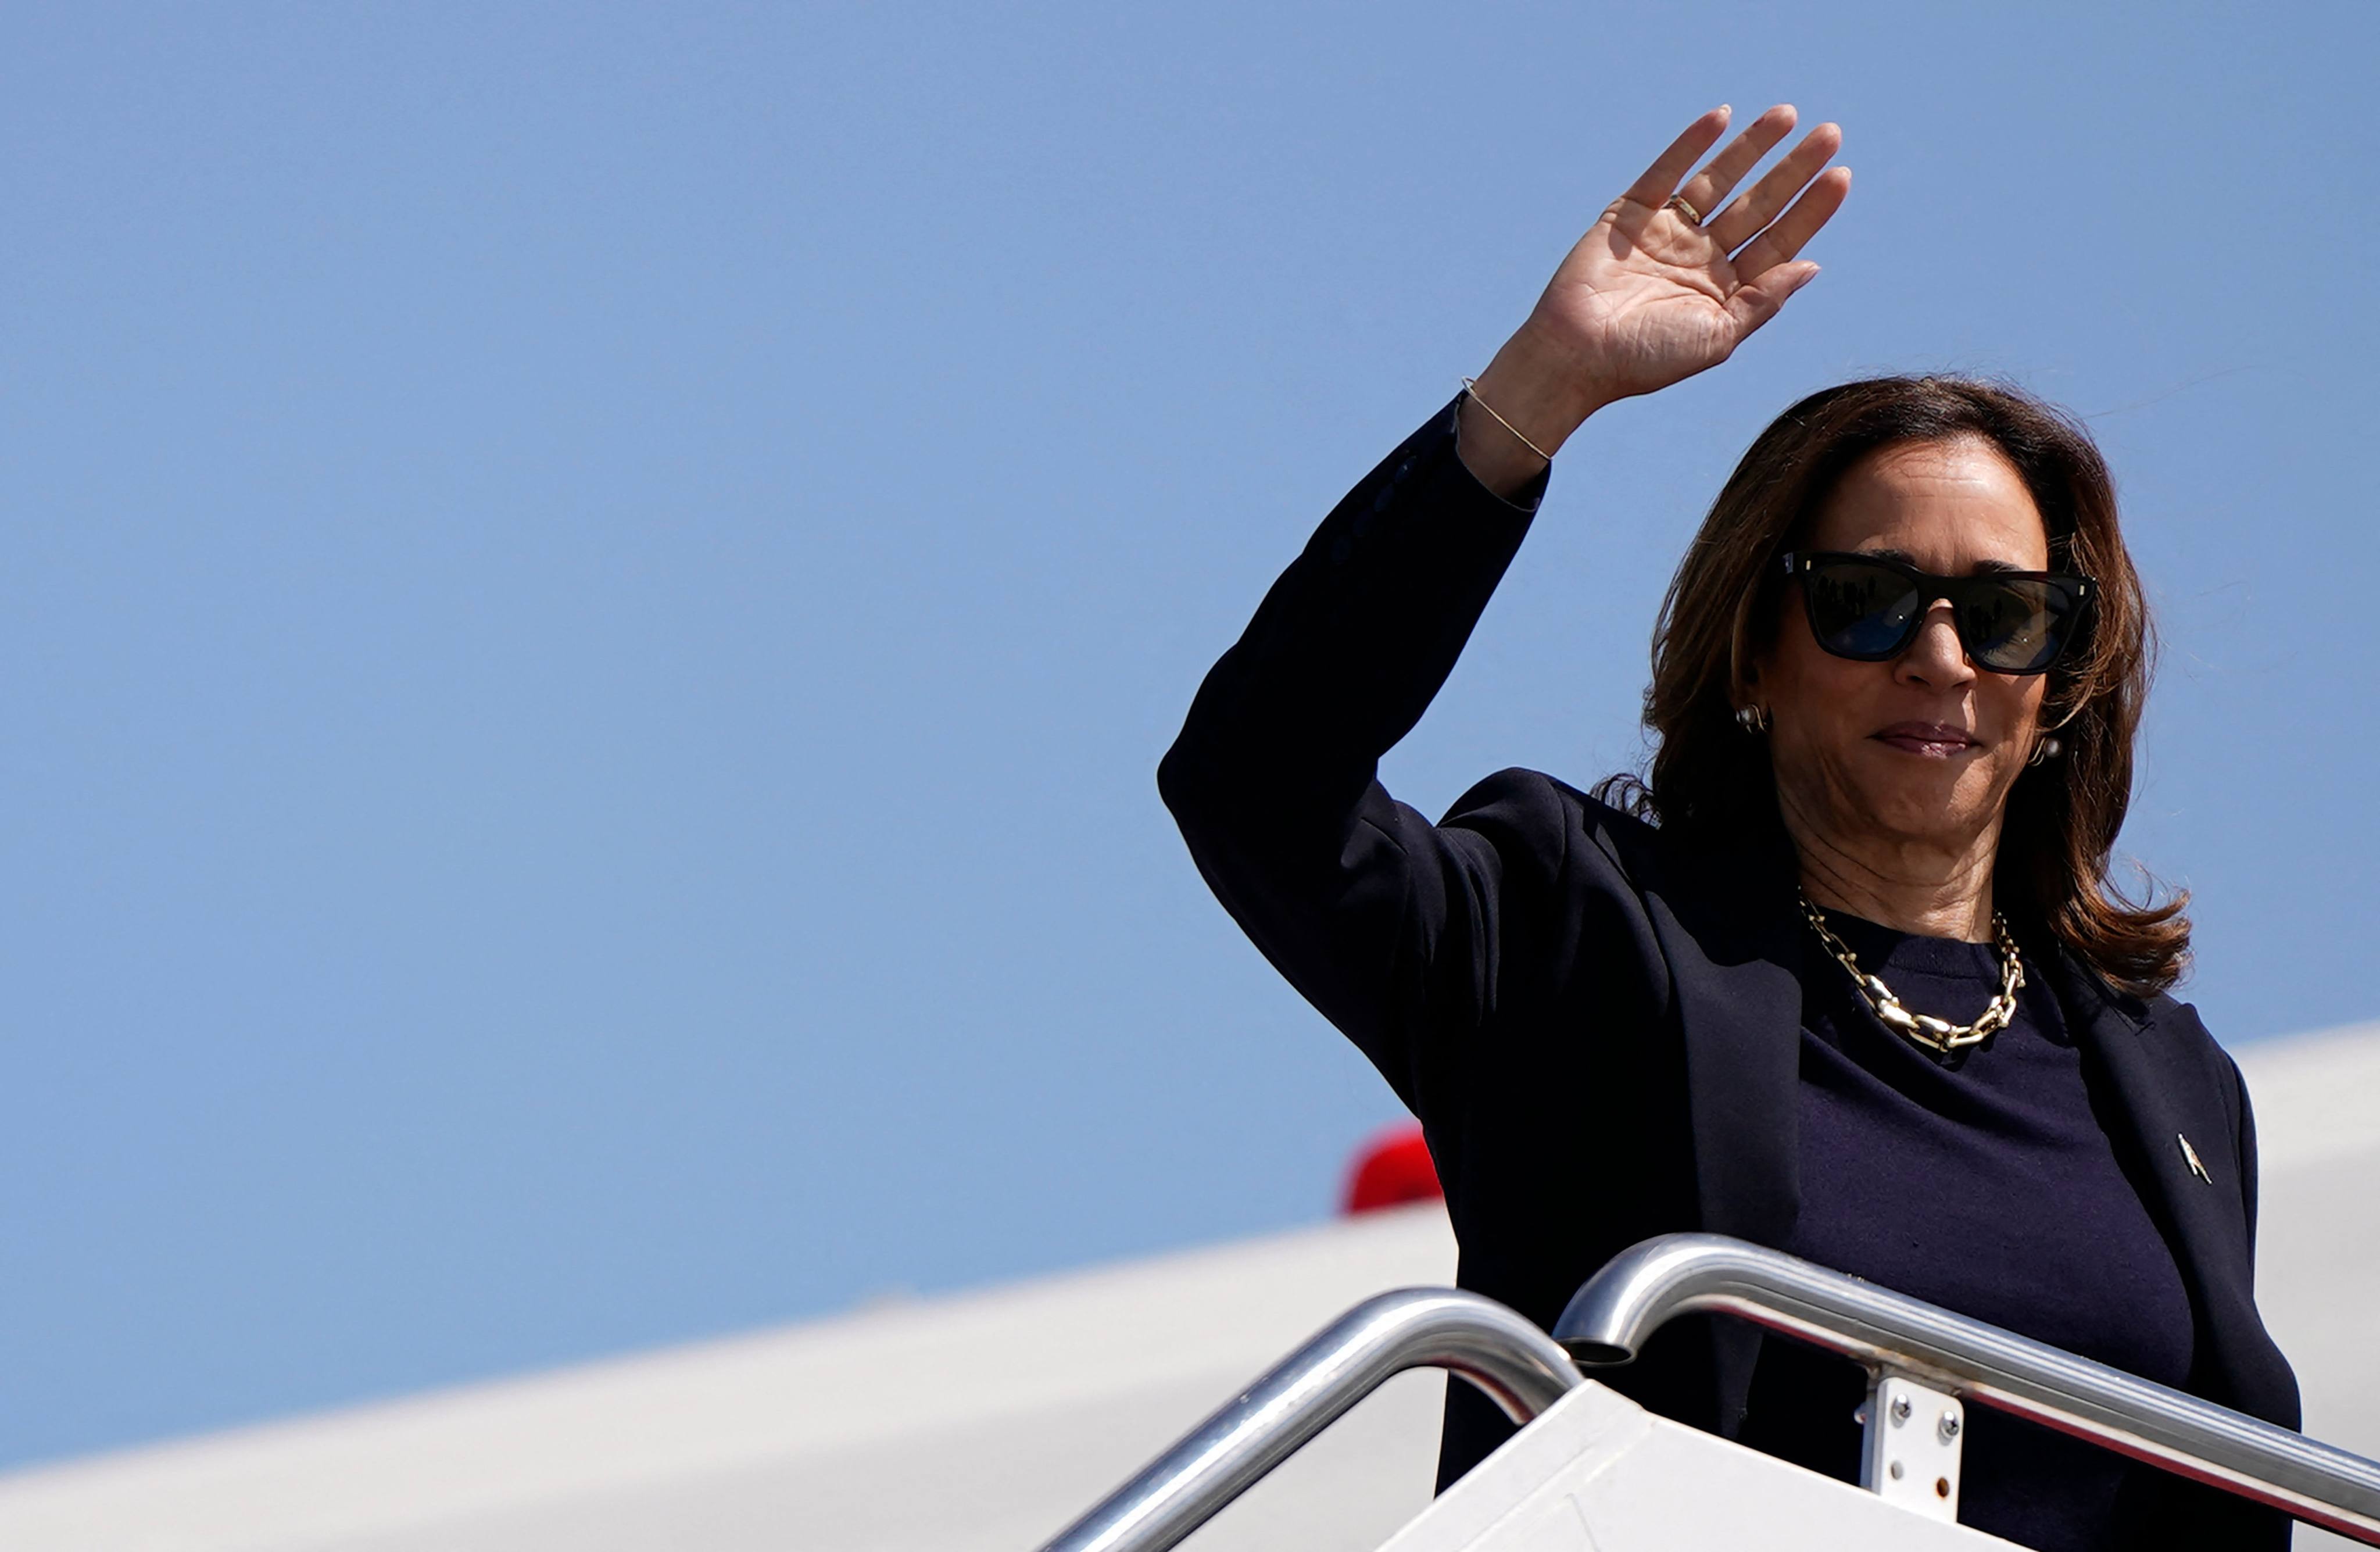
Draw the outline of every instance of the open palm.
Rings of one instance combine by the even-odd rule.
[[[1718,108],[1698,118],[1597,222],[1564,258],[1525,326],[1603,402],[1649,393],[1720,363],[1817,272],[1815,264],[1796,259],[1801,249],[1840,207],[1851,185],[1848,168],[1825,169],[1842,140],[1837,126],[1823,123],[1731,204],[1721,205],[1746,175],[1793,127],[1794,110],[1781,105],[1763,114],[1694,177],[1685,176],[1726,130],[1730,110]]]

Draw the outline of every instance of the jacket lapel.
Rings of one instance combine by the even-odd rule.
[[[1798,1107],[1801,945],[1791,850],[1780,842],[1777,846],[1693,850],[1671,854],[1681,887],[1648,899],[1655,929],[1671,970],[1682,1045],[1701,1228],[1771,1246],[1784,1245],[1798,1216]]]
[[[2115,992],[2061,947],[2051,967],[2062,1008],[2105,1081],[2104,1118],[2119,1148],[2129,1148],[2143,1175],[2141,1188],[2172,1253],[2198,1320],[2200,1389],[2222,1403],[2257,1409],[2270,1388],[2265,1370],[2281,1364],[2253,1306],[2252,1257],[2235,1128],[2222,1096],[2201,1065],[2189,1030],[2163,1027],[2158,1012]],[[2186,1018],[2186,1012],[2165,1003],[2166,1019]]]
[[[1791,872],[1771,857],[1742,855],[1700,860],[1685,889],[1646,897],[1654,928],[1671,970],[1682,1050],[1700,1228],[1778,1249],[1787,1245],[1799,1213],[1798,1109],[1801,1005],[1799,915],[1791,890]],[[1718,1431],[1735,1437],[1744,1417],[1761,1342],[1759,1328],[1741,1321],[1711,1322]]]
[[[1778,1247],[1789,1240],[1799,1212],[1798,1115],[1800,989],[1793,936],[1760,933],[1726,946],[1700,940],[1706,957],[1672,953],[1670,964],[1681,966],[1677,986],[1701,1222],[1704,1230]]]

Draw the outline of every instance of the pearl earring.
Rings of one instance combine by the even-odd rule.
[[[2056,735],[2045,735],[2040,738],[2028,762],[2030,766],[2040,766],[2056,758],[2062,752],[2062,742]]]
[[[1769,717],[1766,709],[1756,706],[1747,705],[1735,711],[1735,719],[1739,725],[1747,734],[1757,735],[1766,732],[1769,725]]]

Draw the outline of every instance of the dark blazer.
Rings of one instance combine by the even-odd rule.
[[[1796,1112],[1803,942],[1789,853],[1704,852],[1543,774],[1508,770],[1476,785],[1437,824],[1390,797],[1375,778],[1378,758],[1411,729],[1444,681],[1533,516],[1484,490],[1455,456],[1452,405],[1402,443],[1338,504],[1205,681],[1159,781],[1199,867],[1221,903],[1285,977],[1366,1054],[1425,1126],[1461,1250],[1459,1282],[1549,1326],[1577,1286],[1619,1250],[1659,1232],[1699,1229],[1782,1246],[1798,1212]],[[2293,1374],[2264,1329],[2252,1296],[2256,1170],[2252,1121],[2238,1071],[2186,1004],[2119,994],[2052,942],[2028,950],[2049,976],[2135,1162],[2188,1289],[2196,1323],[2195,1393],[2293,1428],[2300,1415]],[[1760,1332],[1714,1316],[1674,1326],[1611,1381],[1657,1412],[1730,1436],[1742,1422]],[[2168,1546],[2286,1546],[2285,1518],[2145,1472],[2134,1522]],[[1468,1470],[1510,1431],[1491,1405],[1451,1385],[1441,1451],[1440,1485]],[[2214,1183],[2191,1173],[2177,1135],[2190,1136]]]

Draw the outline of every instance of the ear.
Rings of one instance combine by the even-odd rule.
[[[1731,667],[1726,697],[1730,715],[1740,719],[1746,711],[1761,705],[1761,676],[1758,663],[1741,662]]]
[[[1772,665],[1777,644],[1773,641],[1753,643],[1735,664],[1735,696],[1738,704],[1761,697],[1768,671]]]

